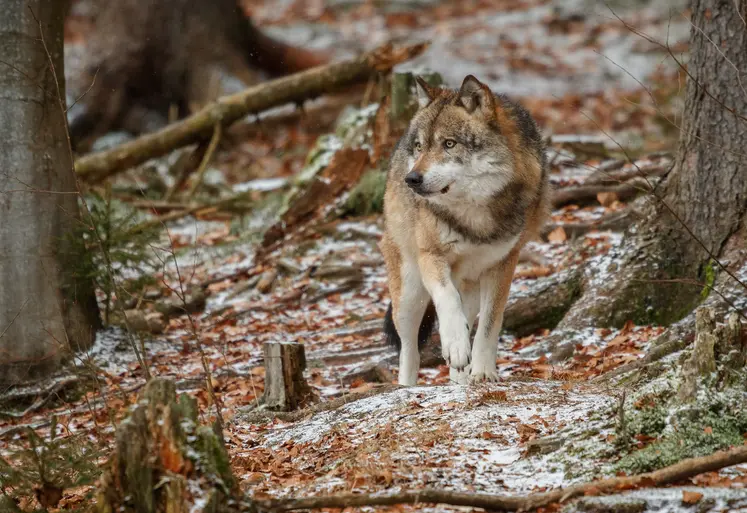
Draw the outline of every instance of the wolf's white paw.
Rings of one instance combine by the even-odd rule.
[[[480,365],[476,365],[473,363],[469,378],[470,383],[491,382],[495,382],[499,381],[499,377],[495,365],[491,368],[487,368],[487,366]]]
[[[459,385],[467,385],[469,382],[469,364],[465,369],[460,371],[450,367],[449,370],[449,379],[451,383]]]
[[[471,348],[468,327],[466,320],[458,320],[454,322],[446,323],[440,330],[440,335],[442,347],[442,355],[449,366],[458,370],[462,370],[470,363],[471,355]]]

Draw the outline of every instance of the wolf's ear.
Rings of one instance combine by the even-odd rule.
[[[459,92],[459,101],[464,108],[470,113],[480,112],[487,117],[491,118],[495,118],[495,99],[489,87],[479,81],[472,75],[469,75],[464,79]]]
[[[436,95],[436,89],[432,87],[420,76],[415,77],[416,84],[417,96],[419,108],[423,108],[427,106],[433,99]]]

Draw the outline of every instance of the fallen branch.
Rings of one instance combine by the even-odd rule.
[[[417,56],[425,50],[427,44],[423,43],[394,49],[391,45],[386,45],[348,61],[324,65],[249,88],[239,93],[221,98],[181,121],[112,149],[87,155],[77,160],[74,165],[78,176],[90,183],[97,183],[118,172],[125,170],[149,160],[166,154],[175,149],[210,137],[217,123],[226,127],[250,114],[257,113],[278,106],[306,100],[357,83],[362,83],[378,73],[387,71],[396,65]]]
[[[197,170],[197,175],[189,191],[186,196],[187,201],[190,201],[194,196],[197,190],[203,181],[205,173],[211,161],[220,141],[222,132],[222,123],[216,123],[213,134],[206,151]]]
[[[552,204],[553,208],[559,208],[571,204],[586,204],[598,202],[597,195],[601,193],[614,193],[620,201],[626,201],[633,198],[639,194],[652,192],[652,181],[642,177],[638,177],[617,185],[584,185],[559,189],[555,191],[552,197]]]
[[[607,214],[594,221],[585,223],[547,223],[543,228],[541,234],[542,239],[546,240],[550,233],[558,228],[562,228],[569,239],[574,239],[584,235],[591,231],[603,231],[607,230],[616,231],[622,231],[635,221],[635,217],[628,208]]]
[[[578,496],[610,494],[641,487],[654,487],[679,482],[696,476],[700,474],[747,462],[747,444],[725,451],[721,451],[708,456],[686,459],[676,464],[653,472],[627,477],[619,477],[590,482],[546,492],[520,496],[466,493],[432,489],[426,489],[386,495],[368,494],[344,494],[331,496],[273,500],[254,502],[260,511],[276,512],[306,509],[337,508],[407,504],[446,504],[456,506],[478,507],[491,511],[527,511],[557,503],[562,503]]]
[[[79,382],[81,378],[74,376],[65,376],[53,382],[45,389],[39,389],[37,386],[32,389],[22,390],[17,393],[6,394],[0,398],[4,402],[10,402],[34,395],[38,398],[24,410],[20,412],[6,411],[0,411],[0,418],[19,419],[27,415],[40,409],[64,389]]]
[[[642,166],[631,169],[608,170],[604,169],[599,169],[593,173],[583,182],[585,186],[594,185],[614,185],[626,182],[637,177],[660,177],[664,175],[671,169],[671,165],[651,165],[649,166]]]
[[[131,206],[135,208],[143,208],[158,211],[185,210],[200,206],[199,204],[164,200],[135,200],[131,197],[120,197],[119,200],[126,202]]]
[[[191,215],[198,216],[207,212],[220,210],[232,205],[237,202],[243,200],[249,200],[251,191],[239,193],[233,196],[205,204],[192,206],[184,210],[175,211],[138,224],[129,230],[129,234],[136,234],[162,225],[168,222],[180,219]]]

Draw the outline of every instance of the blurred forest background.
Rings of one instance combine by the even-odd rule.
[[[212,0],[0,0],[0,394],[0,511],[458,511],[747,511],[747,250],[746,94],[747,0],[461,0]],[[418,387],[397,387],[397,356],[380,331],[389,296],[378,244],[387,161],[415,109],[414,76],[455,89],[468,73],[527,106],[547,140],[553,213],[539,240],[529,243],[514,277],[498,353],[499,384],[451,384],[436,332],[424,349]]]

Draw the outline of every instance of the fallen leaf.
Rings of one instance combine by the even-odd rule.
[[[713,428],[709,426],[708,426],[704,428],[704,433],[709,435],[713,434]]]
[[[614,192],[601,192],[597,194],[597,199],[600,204],[605,207],[609,207],[618,200],[618,195]]]
[[[683,490],[682,502],[689,505],[693,505],[698,503],[702,499],[704,495],[702,493]]]
[[[559,226],[553,230],[549,233],[547,237],[549,242],[564,242],[568,239],[565,231],[562,226]]]

